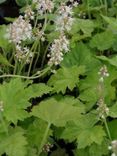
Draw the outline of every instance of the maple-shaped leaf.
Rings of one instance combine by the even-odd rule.
[[[52,88],[43,83],[37,83],[39,84],[34,84],[30,85],[27,89],[26,87],[26,91],[25,89],[27,95],[29,95],[29,98],[34,97],[32,98],[39,97],[40,97],[44,94],[46,94],[50,92],[51,90],[52,92]]]
[[[12,79],[9,83],[5,83],[1,85],[0,86],[0,101],[4,102],[3,103],[3,105],[4,111],[2,112],[4,117],[8,120],[6,121],[10,121],[16,124],[17,120],[22,120],[27,117],[29,116],[27,112],[25,110],[29,105],[30,107],[30,103],[28,102],[29,98],[27,98],[27,95],[25,93],[25,87],[26,87],[24,83],[19,79]]]
[[[33,107],[32,112],[31,114],[49,123],[50,124],[54,124],[56,126],[61,126],[61,127],[65,125],[67,121],[73,120],[77,120],[81,114],[81,113],[85,111],[82,109],[82,105],[81,105],[81,109],[79,109],[80,105],[78,108],[78,106],[74,106],[69,104],[69,100],[65,102],[64,102],[61,100],[57,100],[54,97],[50,98],[44,101],[40,102],[38,106]]]
[[[67,88],[68,88],[72,91],[75,86],[76,88],[77,83],[78,85],[79,79],[79,75],[83,74],[85,70],[84,71],[84,66],[76,67],[78,66],[74,66],[72,67],[68,67],[70,68],[63,67],[58,70],[55,74],[51,76],[48,82],[48,85],[53,86],[54,91],[58,93],[61,92],[64,94]]]
[[[0,85],[0,101],[2,101],[3,105],[3,107],[4,111],[2,113],[6,120],[14,123],[17,123],[18,120],[23,120],[29,116],[29,113],[25,110],[32,104],[28,101],[32,98],[39,97],[46,93],[50,92],[51,88],[47,86],[44,84],[35,84],[29,85],[30,83],[30,81],[26,81],[24,82],[19,79],[12,79],[10,82],[6,83]]]
[[[86,72],[87,72],[91,71],[99,66],[100,66],[100,61],[95,58],[94,54],[95,53],[91,51],[87,45],[81,42],[80,42],[76,44],[75,45],[71,50],[70,52],[65,55],[63,61],[61,62],[61,66],[65,67],[69,67],[77,65],[78,66],[85,66],[86,70]],[[93,67],[92,65],[93,63]]]
[[[110,31],[106,31],[104,32],[96,34],[92,39],[91,38],[90,45],[93,49],[94,48],[96,47],[97,49],[101,51],[106,50],[112,47],[113,44],[115,40],[114,37],[113,33]],[[103,45],[102,43],[103,41]]]
[[[5,153],[9,156],[26,156],[27,152],[27,148],[26,145],[27,147],[27,142],[25,136],[24,138],[24,134],[23,130],[17,130],[19,131],[14,130],[9,134],[11,135],[6,136],[8,135],[4,135],[0,141],[0,154],[1,156],[4,152]]]
[[[78,144],[78,148],[84,148],[91,145],[93,143],[101,144],[103,140],[103,137],[106,135],[104,130],[103,130],[102,126],[95,126],[95,124],[98,120],[96,119],[96,115],[90,114],[88,115],[84,115],[80,118],[79,118],[77,122],[73,123],[69,123],[66,127],[61,136],[61,138],[66,139],[72,141],[76,139],[77,139]]]
[[[85,148],[81,148],[81,149],[78,148],[74,150],[74,156],[105,156],[109,155],[109,151],[107,147],[109,146],[109,140],[105,139],[104,139],[101,145],[94,143],[90,146]]]

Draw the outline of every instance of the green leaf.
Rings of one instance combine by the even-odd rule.
[[[103,140],[104,135],[105,136],[106,135],[102,127],[100,126],[95,126],[90,129],[87,129],[81,132],[79,136],[78,137],[78,144],[79,148],[83,148],[87,146],[89,146],[93,143],[96,142],[94,143],[101,144]]]
[[[49,123],[50,124],[54,124],[56,126],[61,126],[59,127],[65,126],[66,122],[72,120],[70,121],[75,120],[76,120],[84,110],[83,109],[79,109],[80,105],[79,107],[75,106],[69,105],[69,101],[64,102],[61,100],[59,101],[52,97],[53,98],[48,99],[44,101],[40,102],[38,106],[33,107],[31,115],[35,116]],[[82,105],[81,106],[82,108]]]
[[[28,152],[26,156],[37,156],[37,149],[35,148],[31,148],[29,145],[28,147],[28,151],[27,149]]]
[[[75,44],[75,46],[73,49],[72,48],[70,52],[65,55],[64,59],[61,64],[61,66],[70,67],[75,65],[79,66],[83,66],[81,65],[85,66],[87,72],[88,71],[92,71],[92,68],[94,68],[94,69],[98,67],[100,64],[100,62],[96,59],[94,57],[91,51],[86,45],[82,43]],[[92,65],[93,63],[93,67]]]
[[[110,30],[115,34],[117,34],[117,19],[116,18],[104,16],[102,14],[102,18],[109,24],[108,29]]]
[[[80,31],[81,30],[82,31],[84,35],[89,36],[91,36],[91,34],[93,31],[95,27],[95,26],[92,20],[87,19],[83,20],[85,19],[75,19],[75,23],[74,21],[72,28],[70,32],[71,34],[76,35],[76,33]]]
[[[94,126],[97,121],[98,121],[96,115],[90,114],[86,114],[88,115],[85,115],[78,119],[78,121],[74,123],[70,124],[69,123],[67,127],[66,125],[65,131],[63,131],[63,133],[61,137],[62,138],[67,139],[71,141],[74,141],[72,140],[77,139],[78,144],[78,148],[84,148],[91,145],[91,144],[95,142],[97,144],[101,144],[103,140],[103,137],[106,135],[102,127],[100,126]]]
[[[19,79],[12,79],[9,83],[5,83],[2,85],[0,85],[0,101],[3,101],[3,108],[4,106],[3,116],[8,120],[6,121],[10,121],[14,123],[17,123],[17,120],[22,120],[27,117],[29,116],[27,111],[25,111],[26,108],[31,105],[28,101],[29,99],[25,93],[25,84]]]
[[[8,136],[5,135],[4,138],[3,137],[1,141],[0,139],[0,154],[3,155],[1,154],[5,153],[10,156],[17,156],[15,155],[22,156],[26,156],[27,152],[27,147],[26,149],[27,142],[25,137],[24,136],[24,132],[20,130],[21,131],[12,131],[12,133]]]
[[[42,84],[34,84],[29,86],[30,82],[31,81],[27,81],[23,82],[19,79],[12,79],[9,83],[5,83],[2,85],[0,85],[0,101],[3,101],[3,108],[4,106],[3,116],[8,120],[6,121],[10,121],[14,123],[17,123],[18,120],[23,120],[29,116],[29,113],[25,110],[32,104],[28,102],[32,98],[38,97],[42,96],[42,95],[50,92],[51,88],[41,83]],[[27,87],[28,86],[30,87]]]
[[[106,32],[99,33],[94,36],[91,40],[90,42],[90,46],[93,48],[97,48],[98,50],[103,51],[108,49],[112,47],[113,44],[115,39],[114,40],[114,36],[112,32],[110,31],[104,31]]]
[[[115,119],[109,122],[108,123],[110,133],[113,140],[116,140],[117,138],[117,119]]]
[[[71,90],[72,91],[75,86],[76,88],[77,83],[78,85],[79,79],[79,75],[83,74],[84,72],[85,71],[83,66],[77,67],[78,66],[74,66],[69,68],[63,67],[58,70],[57,69],[57,73],[53,74],[50,78],[48,82],[48,85],[53,86],[53,90],[58,93],[61,92],[64,94],[67,88]]]
[[[109,141],[105,139],[104,139],[101,145],[96,144],[94,143],[90,146],[89,151],[89,155],[92,156],[105,156],[109,155],[109,149],[108,151]]]
[[[92,156],[90,155],[89,154],[88,148],[84,148],[86,149],[78,149],[74,150],[74,156]]]
[[[114,66],[117,67],[117,56],[113,56],[112,58],[109,58],[105,56],[97,56],[97,58],[99,58],[101,60],[105,61]]]
[[[99,94],[97,93],[98,89],[99,80],[98,73],[99,69],[95,68],[96,69],[92,69],[92,71],[88,73],[86,78],[82,79],[79,84],[79,91],[80,89],[79,99],[85,103],[86,109],[88,111],[96,104],[99,98]]]
[[[85,148],[84,150],[84,148],[80,149],[76,149],[74,152],[75,156],[105,156],[109,155],[109,152],[108,147],[110,142],[106,139],[104,139],[101,145],[95,144],[97,143],[94,143],[90,146]]]
[[[16,0],[17,5],[18,5],[22,7],[28,4],[31,4],[32,0]]]
[[[1,54],[0,55],[0,63],[1,65],[13,67],[5,57]]]
[[[52,92],[52,88],[43,83],[39,83],[37,84],[33,84],[29,86],[26,90],[26,94],[28,95],[29,94],[30,99],[31,97],[35,98],[36,97],[40,97],[45,94],[48,94],[51,90]]]
[[[46,124],[48,123],[40,119],[36,119],[32,122],[34,123],[31,123],[27,130],[27,135],[28,141],[30,145],[30,146],[34,147],[35,145],[38,149],[40,147],[42,140],[44,136],[44,131],[46,128],[48,124]],[[51,131],[49,130],[48,137],[51,133]]]
[[[8,31],[7,33],[8,26],[4,25],[1,25],[0,28],[0,47],[5,48],[3,49],[8,50],[10,45],[9,41],[7,37],[7,35]]]
[[[84,102],[86,105],[86,107],[87,111],[91,109],[93,105],[94,106],[97,102],[97,99],[98,101],[100,95],[98,91],[99,80],[99,76],[98,73],[100,68],[96,68],[98,69],[93,69],[92,72],[89,73],[88,72],[87,77],[80,81],[79,86],[80,93],[79,96],[80,100]],[[111,103],[113,101],[111,100],[115,100],[116,97],[115,92],[115,86],[112,85],[112,83],[116,78],[117,73],[116,69],[111,66],[107,66],[108,71],[109,73],[109,77],[106,77],[104,80],[104,88],[103,95],[104,93],[105,102],[107,105]]]
[[[115,118],[117,117],[117,102],[110,107],[109,108],[109,116]]]

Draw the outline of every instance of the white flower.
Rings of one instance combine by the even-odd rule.
[[[64,5],[63,3],[59,8],[58,11],[59,14],[62,15],[66,15],[69,16],[67,15],[71,16],[73,14],[72,7]]]
[[[61,32],[66,30],[69,31],[70,31],[74,20],[73,18],[65,15],[61,15],[63,16],[58,16],[55,22],[56,26],[56,30],[62,31]]]
[[[36,4],[36,8],[39,13],[42,14],[46,12],[47,11],[51,13],[54,7],[54,3],[50,0],[33,0],[33,4],[34,2]]]
[[[27,6],[26,10],[25,11],[25,16],[24,14],[25,19],[29,19],[33,20],[34,18],[34,12],[32,10],[31,6]]]
[[[29,21],[23,19],[23,16],[19,16],[19,17],[16,21],[12,22],[14,23],[10,25],[9,31],[10,35],[9,34],[10,38],[10,41],[15,43],[15,44],[19,43],[18,44],[22,42],[20,41],[24,41],[28,39],[31,39],[32,35],[32,27],[30,23],[29,22]]]
[[[111,156],[117,156],[115,153],[112,153]]]
[[[104,65],[100,70],[98,73],[100,76],[104,78],[104,77],[108,77],[109,75],[108,71],[106,66]]]
[[[97,110],[99,114],[99,117],[103,119],[109,114],[109,109],[105,103],[104,103],[103,99],[100,98],[97,104],[98,106]]]
[[[27,62],[25,63],[29,63],[30,62],[30,58],[34,57],[33,56],[33,55],[29,50],[27,47],[23,47],[23,49],[20,45],[16,45],[16,54],[15,55],[19,62],[21,62],[23,60]]]
[[[4,110],[3,105],[3,101],[0,101],[0,111],[3,112]]]
[[[63,54],[69,51],[69,42],[66,38],[64,34],[61,34],[59,38],[54,40],[54,41],[50,48],[50,54],[48,54],[49,59],[50,57],[48,64],[51,65],[56,65],[60,64],[60,63],[63,59]]]
[[[58,10],[58,15],[55,21],[56,26],[56,30],[58,30],[62,32],[63,31],[67,30],[67,31],[71,30],[72,25],[74,20],[72,16],[73,12],[72,13],[72,8],[68,6],[63,5],[62,4]]]

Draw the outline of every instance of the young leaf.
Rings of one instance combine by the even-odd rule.
[[[68,86],[68,90],[69,89],[72,91],[75,86],[76,88],[77,83],[78,85],[79,79],[79,75],[83,74],[84,72],[85,71],[83,66],[77,67],[78,66],[74,66],[69,68],[64,67],[60,68],[55,74],[51,76],[48,82],[48,85],[53,86],[53,90],[58,93],[61,92],[64,94]]]

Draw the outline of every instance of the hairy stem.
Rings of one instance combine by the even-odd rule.
[[[103,121],[104,122],[107,133],[110,141],[112,141],[112,139],[109,128],[105,117]]]
[[[0,75],[0,78],[10,77],[15,78],[30,79],[36,79],[46,74],[50,69],[50,67],[47,68],[42,71],[39,71],[41,72],[37,75],[38,74],[34,74],[38,76],[29,76],[15,75],[10,74],[4,75]]]
[[[38,151],[38,156],[41,154],[42,150],[43,147],[46,141],[48,134],[51,124],[52,123],[48,123],[47,127],[44,134],[43,138]]]

